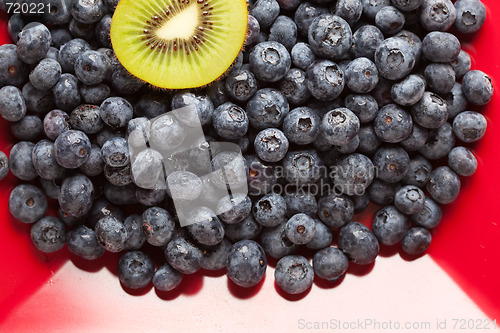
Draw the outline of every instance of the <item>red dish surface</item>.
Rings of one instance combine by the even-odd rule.
[[[463,188],[458,200],[444,208],[444,217],[440,226],[433,231],[433,242],[429,250],[430,255],[480,307],[491,318],[500,318],[500,293],[498,267],[500,263],[500,219],[496,210],[500,195],[500,173],[497,168],[500,161],[498,146],[500,139],[500,114],[497,110],[500,105],[499,94],[500,70],[498,63],[500,59],[500,25],[494,23],[500,14],[500,3],[496,0],[482,0],[487,7],[488,17],[482,30],[477,34],[462,40],[463,48],[471,55],[474,69],[479,69],[491,75],[496,92],[490,104],[482,110],[488,121],[488,130],[482,141],[472,147],[479,162],[478,172],[468,179],[463,179]],[[7,202],[10,192],[18,182],[11,174],[0,183],[0,250],[2,254],[0,294],[0,323],[8,316],[10,312],[36,292],[69,258],[66,248],[56,254],[46,255],[34,250],[29,238],[29,226],[16,221],[9,215]],[[0,119],[0,149],[8,154],[14,141],[10,134],[8,122]],[[10,42],[7,33],[6,15],[2,13],[0,17],[0,44]],[[363,220],[368,223],[370,216],[365,214]],[[116,260],[116,256],[108,256],[108,259]]]

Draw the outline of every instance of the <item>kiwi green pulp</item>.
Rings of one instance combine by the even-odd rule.
[[[121,0],[116,8],[112,20],[110,37],[115,54],[122,65],[133,75],[157,87],[171,89],[179,89],[201,87],[215,80],[223,74],[231,65],[243,46],[246,35],[248,15],[246,0]]]

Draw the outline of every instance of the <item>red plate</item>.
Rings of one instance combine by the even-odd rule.
[[[209,274],[199,274],[186,278],[178,292],[156,296],[152,290],[145,290],[143,297],[134,297],[122,291],[114,274],[104,274],[103,267],[114,273],[117,256],[108,254],[97,263],[74,262],[80,269],[64,267],[58,274],[59,269],[68,261],[69,255],[66,249],[50,256],[34,250],[29,238],[29,226],[16,221],[9,214],[7,205],[9,194],[17,182],[11,174],[0,184],[0,248],[2,260],[0,267],[0,331],[81,328],[149,329],[158,330],[162,327],[192,327],[214,324],[213,318],[233,323],[233,329],[245,327],[244,332],[257,325],[266,324],[270,331],[272,323],[289,321],[287,314],[278,314],[277,306],[289,306],[288,311],[309,316],[331,309],[331,313],[356,314],[359,319],[370,314],[358,313],[348,300],[330,298],[330,286],[317,282],[309,294],[294,298],[280,296],[273,290],[265,290],[271,283],[272,277],[269,271],[263,288],[255,288],[249,291],[242,290],[229,283],[224,276],[215,278]],[[442,223],[433,233],[433,242],[428,254],[492,320],[500,315],[499,265],[500,261],[500,219],[496,210],[500,197],[500,173],[497,168],[500,163],[498,144],[500,140],[500,119],[497,83],[500,78],[500,25],[494,23],[500,14],[500,3],[495,0],[483,0],[489,12],[484,27],[478,34],[463,41],[463,48],[471,55],[474,69],[480,69],[492,77],[496,92],[490,104],[481,110],[488,120],[488,130],[482,141],[472,147],[480,164],[477,173],[468,179],[463,179],[463,188],[458,200],[446,207]],[[433,286],[433,267],[420,264],[429,257],[425,256],[408,264],[400,256],[388,251],[392,263],[403,270],[422,269],[409,277],[398,276],[398,270],[390,270],[382,257],[367,271],[352,269],[346,280],[355,280],[363,275],[362,283],[355,286],[347,281],[334,288],[336,293],[349,292],[355,297],[367,293],[360,303],[380,304],[385,310],[395,314],[396,319],[402,316],[400,308],[405,308],[410,312],[427,307],[431,309],[434,303],[449,295],[438,294],[442,286]],[[397,289],[400,282],[394,279],[407,278],[407,291],[391,298],[393,303],[382,302],[377,293],[369,290],[371,275],[378,275],[382,268],[387,269],[386,281]],[[14,141],[10,134],[8,122],[0,120],[0,149],[8,154]],[[422,299],[420,304],[413,304],[412,292],[417,286],[424,296],[431,288],[435,296],[431,299]],[[9,42],[6,30],[6,15],[0,15],[0,43]],[[173,306],[188,306],[200,309],[196,316],[190,309],[181,311]],[[293,317],[292,329],[301,329],[299,317]],[[251,318],[241,315],[241,307],[250,309]],[[170,320],[178,324],[172,326],[158,325]],[[447,328],[451,330],[454,318],[449,317]],[[207,300],[216,299],[214,304],[206,304]],[[107,316],[114,319],[113,323],[106,322]],[[318,315],[312,321],[326,319]],[[370,216],[365,214],[364,220],[369,222]],[[155,319],[150,315],[159,312]],[[366,285],[367,291],[359,289]],[[371,274],[363,274],[373,269]]]

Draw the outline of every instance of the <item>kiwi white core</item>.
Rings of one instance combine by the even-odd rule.
[[[199,19],[200,13],[199,6],[195,4],[191,4],[191,5],[184,9],[179,13],[166,22],[154,32],[158,38],[166,40],[172,40],[176,38],[181,38],[188,39],[195,34],[195,30],[199,24]]]

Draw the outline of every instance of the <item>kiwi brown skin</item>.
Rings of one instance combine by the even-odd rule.
[[[212,7],[206,7],[211,6],[211,2],[213,1],[214,3],[213,7],[215,7],[214,14],[218,8],[216,7],[218,3],[230,2],[230,6],[234,6],[234,3],[240,2],[244,4],[237,9],[241,10],[239,15],[245,19],[243,20],[238,20],[240,29],[245,29],[240,41],[237,38],[237,43],[229,43],[232,48],[230,49],[231,53],[224,52],[225,61],[227,62],[226,67],[220,69],[216,76],[213,70],[210,74],[213,75],[208,79],[199,80],[193,84],[190,83],[186,84],[163,84],[153,80],[148,79],[148,77],[143,75],[140,70],[139,70],[129,63],[127,63],[127,56],[120,56],[120,44],[121,42],[119,38],[113,38],[113,27],[119,26],[120,22],[115,22],[115,16],[113,16],[111,36],[111,41],[118,59],[127,70],[133,75],[155,90],[170,92],[177,89],[181,89],[204,88],[209,84],[225,77],[226,74],[239,54],[243,49],[246,36],[248,17],[248,2],[244,0],[232,0],[232,2],[224,0],[160,0],[142,0],[143,2],[151,1],[164,3],[170,1],[174,2],[190,4],[190,2],[193,7],[195,3],[202,4],[208,9],[212,9]],[[184,50],[187,55],[183,57],[189,56],[196,53],[198,50],[197,46],[204,47],[202,39],[201,44],[195,44],[193,39],[188,40],[188,43],[184,40],[180,43],[175,44],[175,41],[179,41],[181,39],[174,39],[174,42],[170,41],[169,47],[158,42],[158,38],[153,38],[152,36],[155,32],[150,31],[150,28],[160,26],[163,18],[159,18],[156,14],[151,17],[155,18],[155,22],[151,19],[146,21],[140,40],[145,45],[151,48],[152,52],[156,52],[156,54],[160,54],[157,58],[172,60],[176,57],[169,58],[161,57],[161,52],[170,54]],[[203,15],[208,17],[202,23],[207,27],[211,27],[213,23],[214,31],[216,30],[217,26],[221,21],[221,17],[214,16],[214,22],[210,22],[210,17],[211,13],[203,12]],[[118,5],[115,14],[120,11],[120,6],[126,6],[126,3],[129,3],[135,0],[121,0]],[[201,76],[200,72],[210,71],[212,66],[208,65],[197,72],[189,73],[188,74],[196,73],[199,77]],[[143,49],[142,53],[147,56],[149,62],[149,58],[155,58],[152,56]],[[180,72],[179,77],[187,77],[191,76]],[[192,62],[198,64],[200,61],[196,57]],[[215,42],[209,41],[206,48],[208,48]],[[216,34],[213,40],[222,40]],[[159,73],[165,73],[162,71],[156,71],[155,73],[157,77]],[[201,24],[199,20],[196,24],[200,25],[197,29],[201,29]],[[185,47],[176,47],[180,44],[185,45]],[[188,65],[178,67],[188,67],[190,61],[187,61]],[[129,35],[123,34],[121,36],[131,36],[129,31]],[[171,64],[170,68],[175,68],[175,66]],[[152,65],[157,66],[157,64],[151,62]],[[187,44],[192,44],[196,49],[189,45]],[[127,53],[133,53],[133,50],[129,50],[131,51]],[[119,33],[114,34],[120,37]],[[211,36],[208,32],[206,36]],[[139,62],[143,64],[144,60]],[[225,18],[222,14],[219,15]],[[196,35],[193,36],[196,40]],[[221,9],[220,12],[224,12]],[[206,31],[210,31],[207,28]],[[134,45],[137,43],[131,43]],[[178,58],[182,58],[180,55]],[[117,28],[116,30],[121,30]],[[229,53],[231,57],[228,56]],[[161,27],[157,29],[161,29]],[[121,49],[123,49],[122,45]]]

